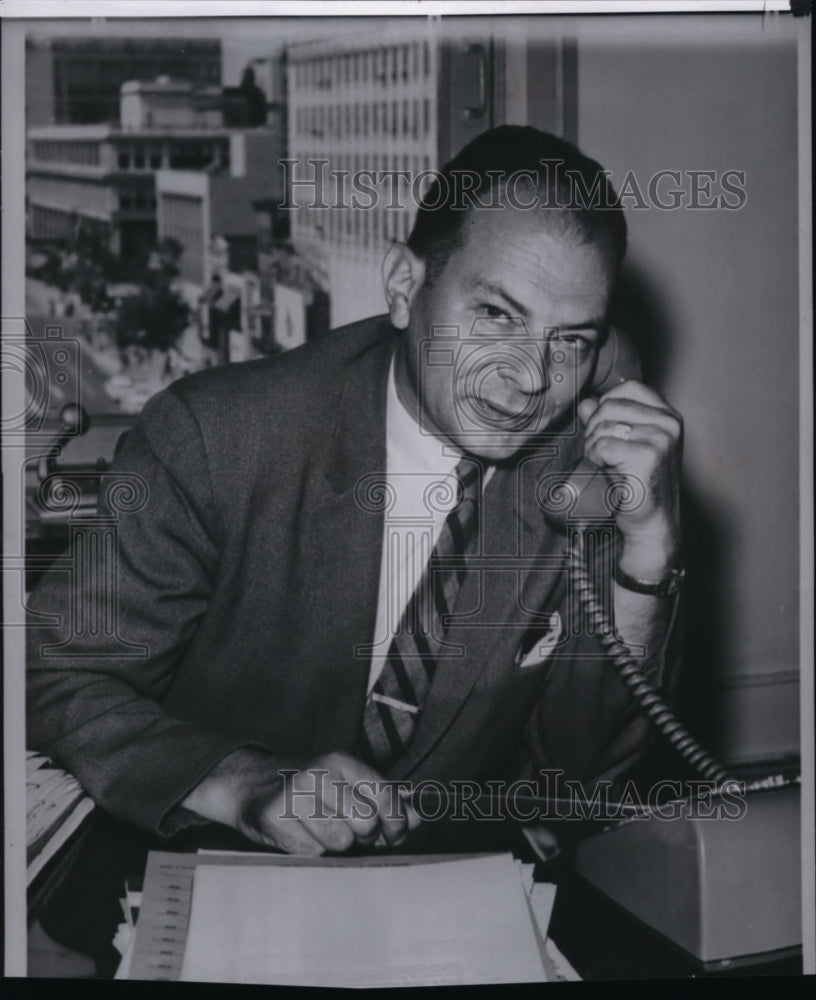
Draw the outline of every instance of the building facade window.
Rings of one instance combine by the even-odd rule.
[[[290,112],[289,156],[303,164],[316,160],[327,160],[324,177],[330,178],[332,171],[358,174],[362,170],[373,172],[377,195],[375,203],[369,206],[370,195],[358,192],[359,210],[343,208],[356,189],[348,183],[337,192],[333,182],[324,183],[324,200],[339,207],[292,212],[292,235],[297,247],[301,238],[310,247],[325,246],[333,261],[380,258],[387,240],[407,239],[417,207],[411,201],[415,189],[410,182],[384,177],[382,171],[419,171],[437,163],[436,108],[437,104],[435,47],[419,38],[396,44],[363,47],[332,42],[310,44],[307,51],[290,51],[289,86]],[[295,201],[305,193],[294,191]]]
[[[35,140],[32,144],[31,149],[34,158],[40,161],[66,163],[83,166],[98,166],[101,161],[101,142],[95,141],[71,140]]]
[[[161,202],[161,238],[172,236],[180,242],[184,249],[180,262],[180,275],[182,279],[198,285],[204,285],[204,250],[205,244],[203,199],[195,196],[162,192],[160,196]]]

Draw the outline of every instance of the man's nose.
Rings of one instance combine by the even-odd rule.
[[[548,359],[546,349],[542,349],[542,345],[513,345],[512,349],[501,361],[497,362],[497,371],[509,388],[526,396],[535,396],[541,394],[548,388],[550,381]]]

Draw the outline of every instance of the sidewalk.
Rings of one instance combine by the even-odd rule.
[[[109,377],[119,374],[123,371],[123,366],[118,353],[115,349],[104,351],[94,347],[88,340],[83,338],[82,351],[90,357],[94,365],[105,375]]]
[[[25,279],[26,295],[26,314],[52,316],[57,319],[65,316],[65,308],[68,303],[72,303],[73,309],[72,319],[91,319],[93,315],[87,305],[75,294],[67,293],[36,278],[26,275]]]

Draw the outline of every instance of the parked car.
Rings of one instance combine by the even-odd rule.
[[[102,479],[135,420],[129,413],[94,414],[91,418],[80,405],[68,404],[62,409],[59,422],[54,423],[54,436],[50,447],[37,446],[37,453],[29,456],[25,469],[26,522],[25,526],[26,588],[30,589],[50,563],[63,552],[70,538],[71,524],[78,519],[96,514]]]

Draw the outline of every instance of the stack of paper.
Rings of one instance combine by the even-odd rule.
[[[63,770],[52,767],[48,758],[30,751],[27,753],[26,770],[27,842],[27,884],[30,885],[36,876],[79,827],[93,808],[93,804],[74,777]]]
[[[534,982],[555,978],[552,960],[545,954],[544,939],[555,887],[533,887],[531,866],[522,866],[508,854],[447,858],[380,857],[371,859],[311,859],[253,855],[241,856],[151,854],[145,878],[142,905],[126,973],[129,978],[160,978],[207,982],[326,986],[381,986]]]

